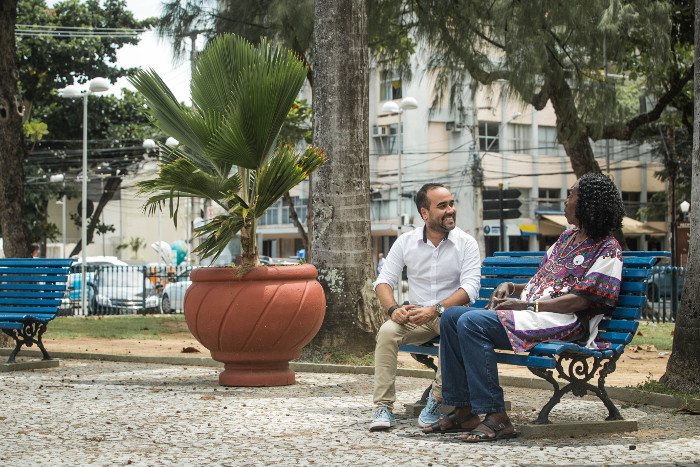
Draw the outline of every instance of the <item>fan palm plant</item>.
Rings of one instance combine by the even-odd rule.
[[[211,199],[226,211],[195,230],[195,234],[204,240],[194,251],[205,257],[218,257],[239,231],[241,236],[243,266],[259,266],[256,238],[256,220],[286,192],[299,183],[325,162],[325,154],[318,148],[310,146],[299,152],[295,146],[278,144],[279,132],[304,82],[307,72],[306,67],[291,52],[275,47],[264,39],[257,47],[234,35],[223,35],[213,41],[201,54],[192,73],[191,90],[192,108],[179,103],[160,77],[152,70],[139,72],[130,81],[145,96],[153,123],[166,134],[178,140],[180,144],[177,148],[162,147],[161,165],[157,178],[139,183],[140,193],[149,195],[144,208],[151,214],[168,205],[170,215],[176,224],[180,200],[194,197]]]

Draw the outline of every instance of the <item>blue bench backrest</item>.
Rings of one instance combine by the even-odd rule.
[[[30,318],[35,320],[44,322],[49,321],[55,317],[62,299],[65,294],[70,267],[75,259],[51,259],[12,258],[8,259],[0,259],[0,321],[23,321]]]

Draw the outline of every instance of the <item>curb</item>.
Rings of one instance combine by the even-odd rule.
[[[138,363],[212,367],[223,368],[224,364],[213,360],[211,357],[155,357],[90,353],[66,352],[59,352],[53,351],[52,356],[61,359],[97,360]],[[700,399],[684,399],[669,395],[642,391],[630,388],[609,387],[605,389],[611,398],[617,400],[634,404],[651,405],[664,408],[675,409],[687,408],[693,410],[700,410]],[[374,374],[374,367],[331,364],[322,364],[303,362],[290,362],[290,369],[297,372],[319,373]],[[546,390],[552,390],[551,385],[545,381],[533,378],[514,376],[499,376],[500,383],[504,386]],[[398,368],[396,376],[431,379],[435,378],[432,370]],[[42,366],[29,368],[13,366],[18,365],[35,364],[35,362],[20,362],[13,364],[2,364],[12,369],[4,369],[0,365],[0,372],[26,369],[43,368]],[[37,350],[23,349],[20,356],[42,357],[41,352]],[[11,349],[0,349],[0,355],[5,356],[11,354]],[[58,366],[58,360],[38,361],[49,363],[49,366]]]

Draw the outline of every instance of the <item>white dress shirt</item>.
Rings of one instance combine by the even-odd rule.
[[[456,226],[436,248],[425,236],[425,227],[401,235],[392,246],[377,280],[373,284],[375,291],[378,284],[386,283],[395,289],[401,275],[404,266],[406,266],[409,289],[409,302],[414,305],[431,306],[453,294],[458,288],[462,288],[468,295],[471,304],[477,299],[480,286],[481,262],[477,243],[473,237]]]

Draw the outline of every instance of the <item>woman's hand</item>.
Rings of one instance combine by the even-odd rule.
[[[504,299],[496,299],[494,305],[493,309],[498,310],[522,310],[526,308],[529,302],[523,300],[508,298]]]
[[[496,304],[505,300],[509,297],[514,290],[515,286],[510,282],[503,282],[497,286],[494,290],[491,295],[488,303],[485,308],[488,309],[496,309]]]

